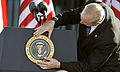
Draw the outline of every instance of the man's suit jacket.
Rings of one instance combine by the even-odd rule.
[[[61,62],[60,70],[61,69],[62,69],[66,70],[70,72],[120,72],[120,65],[118,59],[118,54],[115,52],[118,50],[120,43],[120,31],[118,27],[118,24],[116,23],[114,14],[112,10],[106,5],[104,3],[98,2],[105,10],[106,14],[105,20],[87,37],[86,28],[88,27],[80,23],[79,31],[78,48],[78,62]],[[79,14],[82,10],[84,8],[79,8],[77,9],[73,9],[62,14],[58,16],[59,20],[56,22],[56,26],[62,25],[73,24],[71,23],[75,24],[80,22],[80,14]]]

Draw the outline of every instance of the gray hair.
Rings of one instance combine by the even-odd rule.
[[[101,5],[100,5],[96,3],[91,3],[87,5],[86,5],[84,9],[81,14],[81,15],[85,15],[91,17],[91,21],[89,22],[94,23],[95,23],[100,20],[102,20],[103,14],[104,16],[104,11]]]

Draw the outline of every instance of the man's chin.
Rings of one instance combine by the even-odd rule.
[[[88,27],[90,27],[90,25],[85,25]]]

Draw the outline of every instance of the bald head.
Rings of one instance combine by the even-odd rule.
[[[104,10],[103,10],[102,6],[96,3],[91,3],[87,5],[86,5],[84,9],[81,14],[81,16],[86,16],[84,17],[89,18],[91,23],[96,23],[96,22],[101,20],[104,14]]]

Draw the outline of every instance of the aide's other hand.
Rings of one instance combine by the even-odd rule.
[[[45,57],[44,59],[49,61],[47,62],[37,62],[36,64],[42,68],[43,69],[47,69],[60,68],[60,62],[58,60],[51,58]]]
[[[35,29],[36,30],[33,34],[35,35],[33,36],[38,36],[42,34],[47,31],[49,32],[48,37],[49,39],[51,35],[54,28],[55,22],[52,20],[51,20],[49,21],[43,25]]]

